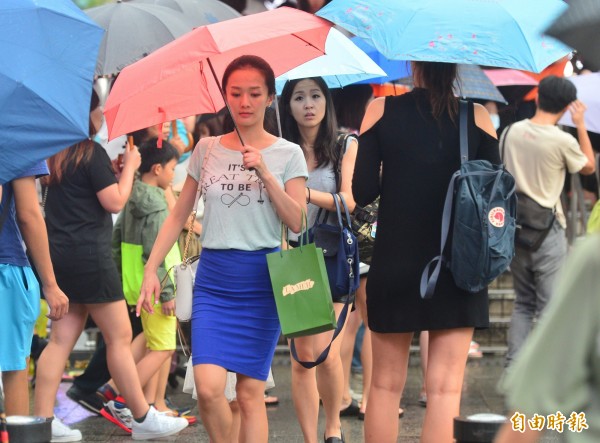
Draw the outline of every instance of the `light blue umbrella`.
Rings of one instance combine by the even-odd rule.
[[[339,25],[370,43],[391,60],[410,60],[473,64],[512,68],[538,72],[570,51],[568,47],[551,37],[541,35],[547,27],[568,5],[560,0],[344,0],[334,0],[316,13]]]
[[[365,83],[382,84],[390,82],[406,77],[410,74],[410,65],[408,61],[394,60],[389,59],[375,48],[360,37],[355,36],[351,39],[354,44],[363,51],[388,74],[386,76],[358,82],[356,83]]]
[[[277,77],[276,84],[277,93],[280,94],[287,80],[311,77],[322,77],[330,88],[338,88],[364,80],[386,76],[386,72],[348,38],[335,28],[331,28],[325,43],[325,54],[309,61]]]
[[[5,183],[40,161],[71,145],[88,137],[89,131],[89,108],[96,58],[103,30],[91,21],[71,0],[1,0],[0,5],[0,43],[2,62],[0,66],[0,168],[0,184]]]

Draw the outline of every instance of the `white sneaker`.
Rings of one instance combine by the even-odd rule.
[[[69,428],[69,427],[62,423],[60,419],[55,416],[52,421],[51,425],[52,431],[51,443],[66,442],[77,442],[82,440],[82,433],[78,430]]]
[[[188,426],[188,420],[181,417],[172,417],[161,414],[151,405],[145,419],[141,424],[134,420],[132,430],[132,438],[135,440],[145,440],[164,437],[176,434]]]

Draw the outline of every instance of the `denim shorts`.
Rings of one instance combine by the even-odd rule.
[[[26,369],[26,359],[30,354],[34,325],[40,311],[40,287],[31,268],[4,264],[0,264],[0,298],[2,302],[2,309],[0,309],[0,371],[14,371]]]

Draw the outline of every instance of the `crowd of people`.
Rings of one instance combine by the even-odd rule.
[[[102,337],[86,372],[75,380],[67,395],[129,432],[134,439],[151,439],[177,434],[196,419],[165,400],[165,389],[177,345],[176,290],[170,269],[182,259],[181,237],[190,221],[200,257],[194,287],[190,334],[194,383],[201,421],[213,443],[266,442],[269,436],[265,397],[272,361],[281,332],[265,255],[299,243],[305,214],[310,228],[321,211],[333,225],[337,197],[342,196],[359,225],[369,226],[367,232],[356,232],[365,269],[357,293],[332,297],[336,319],[347,302],[355,307],[323,363],[310,370],[291,359],[292,400],[305,442],[344,443],[340,416],[354,414],[364,421],[365,442],[396,442],[413,335],[420,332],[424,381],[419,400],[426,407],[421,442],[453,442],[453,418],[459,415],[463,379],[475,329],[489,327],[488,290],[472,293],[457,287],[449,270],[442,268],[433,298],[422,299],[419,286],[423,267],[438,253],[444,201],[450,177],[460,166],[459,102],[453,91],[458,66],[449,63],[411,62],[414,88],[404,95],[376,98],[367,84],[332,92],[322,77],[288,80],[279,99],[280,135],[275,115],[275,76],[267,61],[247,54],[232,61],[223,74],[222,85],[230,114],[204,115],[136,132],[116,161],[93,139],[102,125],[102,107],[95,91],[90,100],[90,136],[0,187],[0,292],[10,294],[0,315],[0,362],[7,415],[29,415],[28,369],[33,327],[40,310],[40,294],[49,306],[50,340],[37,360],[33,413],[52,421],[52,442],[80,441],[84,436],[54,416],[54,405],[65,364],[90,316]],[[508,343],[506,389],[513,409],[527,404],[532,413],[547,409],[545,404],[531,403],[533,385],[524,375],[527,365],[520,361],[546,362],[527,342],[533,323],[558,292],[556,305],[565,307],[568,290],[583,293],[594,286],[579,287],[589,280],[569,281],[557,289],[556,279],[567,255],[564,212],[560,200],[566,173],[594,174],[597,163],[583,118],[586,109],[572,83],[562,77],[548,76],[539,83],[534,115],[504,128],[499,145],[496,119],[480,104],[469,102],[467,116],[469,157],[504,165],[515,177],[517,190],[555,213],[551,227],[534,250],[518,246],[511,266],[516,296]],[[352,353],[360,323],[366,326],[362,349],[363,382],[362,401],[358,405],[349,393]],[[331,341],[332,330],[295,339],[299,360],[314,360]],[[565,112],[571,113],[578,137],[563,132],[555,126]],[[317,436],[320,402],[325,416],[324,436]],[[200,190],[201,219],[189,220]],[[292,231],[288,245],[281,242],[281,222]],[[307,11],[322,6],[319,2],[300,2]],[[582,277],[592,281],[596,274],[588,265]],[[503,430],[502,441],[513,441],[509,430]],[[547,347],[540,332],[531,339]],[[38,204],[37,178],[41,185],[42,205]],[[538,327],[551,333],[550,319]],[[234,373],[234,395],[226,395]],[[552,318],[565,314],[554,306]],[[560,393],[547,401],[557,405]]]

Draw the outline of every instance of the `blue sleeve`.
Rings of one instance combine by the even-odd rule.
[[[48,175],[49,171],[45,160],[38,163],[12,179],[19,179],[17,178],[29,177],[33,176],[37,178]]]

